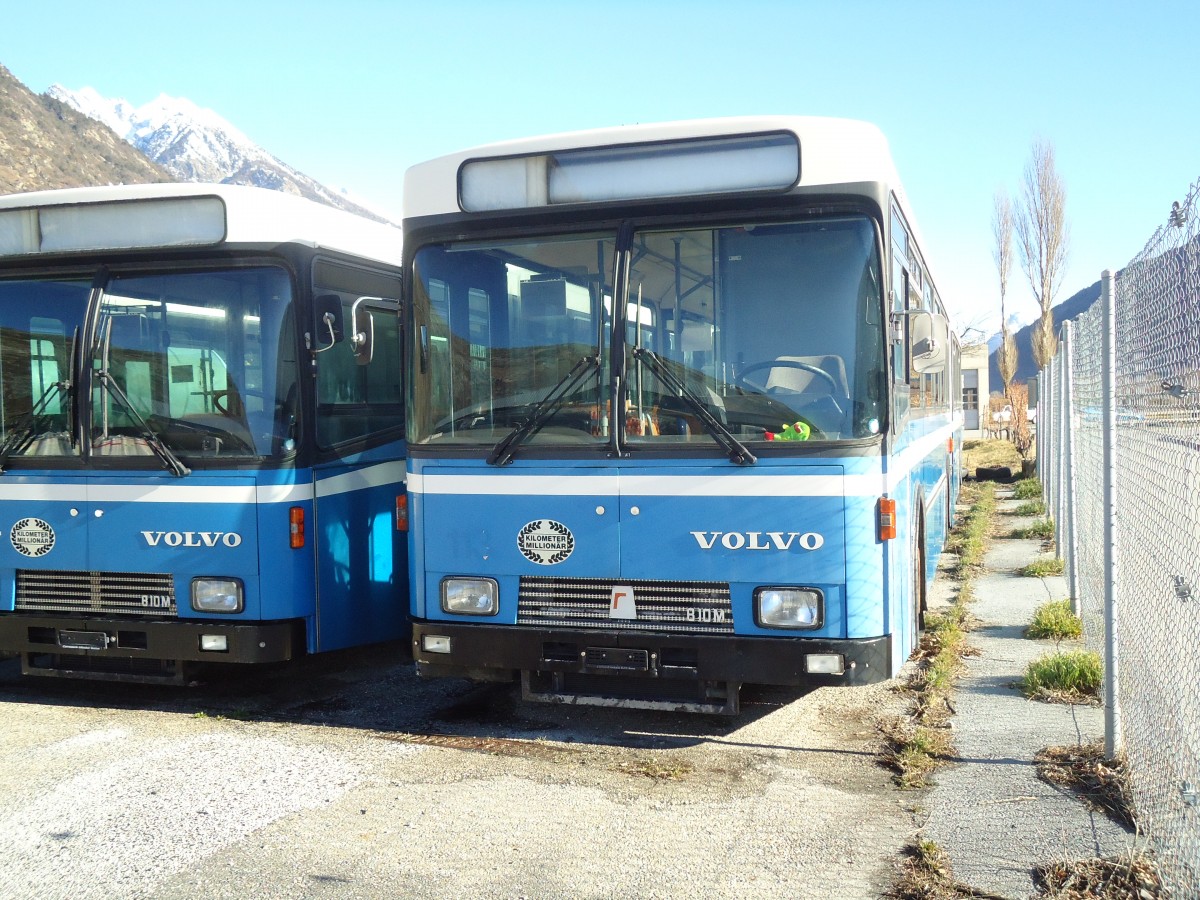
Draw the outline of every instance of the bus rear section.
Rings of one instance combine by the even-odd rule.
[[[403,411],[398,338],[399,271],[379,249],[398,232],[272,192],[200,184],[55,191],[0,198],[0,529],[0,652],[19,653],[25,674],[169,683],[190,681],[197,664],[258,664],[407,635]]]

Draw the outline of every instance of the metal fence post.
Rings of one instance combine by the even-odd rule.
[[[1058,389],[1056,399],[1056,420],[1058,424],[1056,433],[1055,478],[1055,501],[1053,506],[1047,510],[1052,519],[1056,558],[1064,559],[1064,550],[1065,492],[1067,473],[1067,442],[1069,429],[1066,425],[1067,419],[1064,413],[1065,391],[1069,376],[1066,369],[1065,338],[1059,338],[1057,345],[1057,351],[1052,361],[1057,371]]]
[[[1119,583],[1119,563],[1116,551],[1117,526],[1116,491],[1117,464],[1116,455],[1116,428],[1117,414],[1115,385],[1116,371],[1115,287],[1112,270],[1104,270],[1101,277],[1102,326],[1101,403],[1102,442],[1104,565],[1105,657],[1105,752],[1107,758],[1113,758],[1120,749],[1119,649],[1117,591]]]
[[[1057,351],[1051,362],[1055,368],[1056,390],[1055,406],[1056,412],[1056,436],[1053,480],[1055,485],[1053,506],[1049,508],[1048,513],[1052,518],[1054,529],[1055,556],[1062,559],[1064,539],[1062,532],[1062,525],[1064,521],[1064,496],[1066,480],[1066,440],[1068,429],[1068,423],[1064,411],[1065,388],[1067,380],[1062,342],[1061,337],[1057,343]]]
[[[1077,615],[1081,615],[1081,605],[1078,593],[1078,568],[1076,534],[1075,450],[1072,423],[1073,386],[1074,378],[1074,344],[1072,322],[1063,323],[1063,336],[1061,354],[1063,358],[1062,415],[1064,430],[1065,483],[1063,487],[1065,515],[1061,530],[1064,546],[1061,555],[1067,566],[1068,587],[1072,610]]]
[[[1052,506],[1053,493],[1052,476],[1053,472],[1054,432],[1056,421],[1054,410],[1054,400],[1056,388],[1052,363],[1041,369],[1046,381],[1045,398],[1039,397],[1039,405],[1044,405],[1045,419],[1045,435],[1039,435],[1039,457],[1042,461],[1041,466],[1041,479],[1043,499],[1048,509]]]

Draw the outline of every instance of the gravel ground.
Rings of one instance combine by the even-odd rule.
[[[878,763],[876,719],[904,707],[893,686],[747,694],[737,719],[521,703],[515,689],[416,679],[400,645],[322,656],[257,672],[218,674],[189,689],[22,679],[15,660],[0,662],[0,895],[5,898],[483,897],[877,897],[891,880],[897,854],[914,833],[915,795],[898,791]]]

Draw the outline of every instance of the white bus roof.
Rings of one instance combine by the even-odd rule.
[[[217,247],[242,243],[265,244],[296,243],[350,254],[393,265],[401,264],[401,230],[290,194],[247,186],[194,183],[169,183],[62,189],[0,196],[0,258],[26,257],[54,252],[80,252],[162,247]],[[58,228],[48,227],[47,211],[59,217]],[[46,233],[64,235],[57,246]]]
[[[791,132],[799,141],[801,158],[799,186],[846,184],[860,182],[884,182],[898,196],[903,206],[907,205],[884,135],[875,125],[866,122],[839,118],[789,116],[761,116],[708,119],[615,127],[519,139],[475,147],[418,164],[406,170],[404,188],[404,216],[408,218],[460,212],[459,193],[459,170],[464,162],[485,158],[503,158],[558,151],[773,132]]]

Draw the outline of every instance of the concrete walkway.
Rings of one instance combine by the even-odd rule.
[[[1104,719],[1101,707],[1060,705],[1025,699],[1016,686],[1030,661],[1055,650],[1054,642],[1028,640],[1022,635],[1039,604],[1068,596],[1066,580],[1061,577],[1031,578],[1015,572],[1043,554],[1040,541],[1005,538],[1012,530],[1030,525],[1034,520],[1004,514],[1020,505],[1002,488],[994,522],[996,536],[985,558],[986,571],[975,580],[975,600],[969,610],[981,623],[968,637],[981,655],[966,659],[967,673],[960,679],[953,698],[958,711],[952,722],[958,763],[940,770],[925,805],[927,817],[922,834],[948,852],[956,880],[977,890],[1012,898],[1025,898],[1034,894],[1033,867],[1057,859],[1079,859],[1120,854],[1134,845],[1134,835],[1102,813],[1090,810],[1077,796],[1038,779],[1033,759],[1038,750],[1055,745],[1071,745],[1104,738]],[[932,608],[951,602],[949,579],[939,579],[939,589],[931,599]]]

